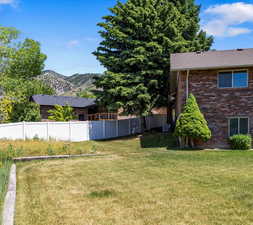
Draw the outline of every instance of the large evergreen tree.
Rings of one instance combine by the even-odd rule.
[[[110,9],[111,14],[103,17],[104,22],[97,24],[103,29],[99,32],[103,39],[95,54],[100,62],[108,71],[96,81],[96,86],[104,90],[97,99],[110,109],[124,108],[125,113],[129,114],[133,113],[143,115],[150,113],[154,106],[168,106],[169,82],[170,60],[170,54],[176,52],[199,51],[205,51],[209,49],[213,42],[213,37],[207,37],[206,33],[200,30],[199,21],[199,17],[200,7],[194,3],[194,0],[129,0],[125,3],[118,2],[114,7]]]

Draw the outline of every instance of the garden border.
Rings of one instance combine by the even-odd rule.
[[[4,205],[2,217],[2,225],[14,225],[14,221],[16,197],[16,165],[14,164],[12,164],[9,177],[8,189],[6,195],[4,202]]]
[[[61,159],[75,158],[82,157],[92,157],[105,156],[108,154],[81,154],[77,155],[62,155],[46,156],[39,156],[23,157],[13,158],[14,162],[22,162],[26,161],[41,160],[59,159]]]

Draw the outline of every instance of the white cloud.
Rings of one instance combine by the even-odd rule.
[[[14,0],[0,0],[0,4],[13,4],[14,2]]]
[[[89,42],[97,42],[99,39],[96,37],[84,37],[84,39],[82,40]]]
[[[71,48],[79,46],[80,42],[77,40],[72,40],[67,43],[67,47]]]
[[[230,37],[248,33],[252,32],[252,30],[246,27],[241,27],[245,22],[253,23],[253,4],[248,4],[241,2],[236,3],[216,5],[210,7],[203,12],[206,16],[210,15],[212,16],[206,24],[204,24],[203,29],[209,34],[220,37]]]

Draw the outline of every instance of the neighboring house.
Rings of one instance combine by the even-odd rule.
[[[228,147],[228,137],[237,134],[253,134],[253,49],[236,49],[238,50],[214,51],[171,54],[171,82],[176,88],[176,112],[177,116],[181,113],[187,97],[190,92],[194,94],[201,110],[205,117],[212,132],[212,139],[204,147]]]
[[[64,106],[68,105],[72,107],[77,117],[77,120],[82,121],[90,120],[109,119],[113,119],[118,115],[108,113],[100,107],[98,107],[96,103],[96,99],[84,98],[66,96],[62,96],[40,95],[35,95],[30,98],[30,101],[32,101],[40,105],[40,109],[42,120],[47,120],[49,115],[48,110],[53,109],[55,105],[59,105]]]

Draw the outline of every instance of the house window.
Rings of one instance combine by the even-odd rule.
[[[85,117],[84,114],[79,114],[79,121],[85,121]]]
[[[246,117],[240,117],[236,118],[230,118],[229,121],[229,136],[232,136],[236,134],[248,134],[249,132],[249,119]]]
[[[236,71],[224,72],[220,72],[218,78],[218,84],[219,88],[239,88],[248,87],[248,72],[244,70],[242,71]]]

